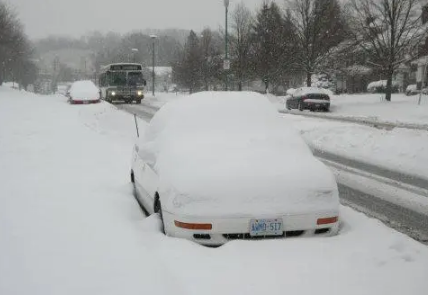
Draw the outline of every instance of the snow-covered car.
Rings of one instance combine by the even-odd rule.
[[[328,93],[331,91],[322,88],[312,87],[302,87],[295,90],[291,96],[287,99],[286,104],[286,108],[289,110],[293,109],[297,109],[301,111],[306,110],[314,111],[317,110],[330,111],[330,97]]]
[[[419,93],[419,89],[418,91],[417,86],[416,84],[412,84],[408,85],[405,92],[407,96],[415,95]]]
[[[284,124],[273,105],[263,95],[247,92],[242,93],[206,92],[192,95],[164,105],[155,115],[133,148],[131,175],[137,199],[149,214],[159,213],[166,235],[188,239],[206,245],[221,245],[231,240],[307,236],[330,236],[338,233],[339,221],[339,201],[337,184],[331,171],[320,161],[316,159],[297,131]]]
[[[387,80],[381,80],[377,81],[374,81],[369,83],[367,87],[367,91],[371,93],[385,93],[386,91],[387,84]],[[398,93],[399,91],[399,84],[397,81],[393,80],[392,83],[392,92],[394,93]]]
[[[70,88],[67,92],[68,100],[71,104],[83,104],[96,103],[100,102],[100,93],[99,89],[93,82],[88,80],[89,81],[77,81],[72,84]]]

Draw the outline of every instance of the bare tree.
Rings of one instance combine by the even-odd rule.
[[[368,56],[373,59],[369,62],[379,66],[387,76],[386,97],[387,102],[391,100],[392,86],[392,81],[394,73],[401,63],[412,58],[417,54],[415,49],[421,42],[426,35],[426,27],[422,26],[421,19],[422,10],[420,0],[350,0],[349,5],[352,31],[355,39]]]
[[[347,26],[342,13],[341,8],[337,0],[285,0],[286,10],[286,17],[291,25],[293,26],[295,39],[293,42],[297,48],[295,56],[295,64],[299,67],[306,73],[306,80],[307,86],[311,86],[311,78],[314,73],[320,69],[323,62],[331,51],[330,49],[336,46],[345,39],[347,31]]]
[[[239,91],[242,91],[243,83],[252,76],[250,69],[252,60],[251,51],[253,40],[253,31],[254,19],[250,10],[245,6],[244,2],[237,5],[233,13],[232,18],[231,46],[232,54],[234,61],[232,67],[237,79]]]

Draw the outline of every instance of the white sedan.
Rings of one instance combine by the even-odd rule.
[[[98,87],[91,81],[75,81],[71,86],[67,93],[69,103],[74,104],[83,104],[96,103],[100,102],[100,91]]]
[[[165,232],[168,236],[184,238],[206,245],[221,245],[231,240],[242,239],[281,238],[308,236],[329,236],[337,234],[339,229],[339,201],[337,184],[331,171],[315,157],[296,131],[286,126],[271,103],[264,96],[254,93],[208,93],[190,95],[167,104],[157,112],[133,148],[131,176],[139,203],[151,214],[159,212]]]

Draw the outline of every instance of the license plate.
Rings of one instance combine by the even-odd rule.
[[[278,219],[254,219],[250,221],[250,236],[279,236],[283,234],[283,223],[282,219],[276,218]]]

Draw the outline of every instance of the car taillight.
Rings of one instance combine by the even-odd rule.
[[[317,225],[322,225],[336,223],[338,221],[338,217],[336,215],[335,217],[319,218],[317,221]]]
[[[211,230],[212,228],[212,224],[208,224],[192,223],[186,223],[175,220],[174,223],[176,227],[193,230]]]

